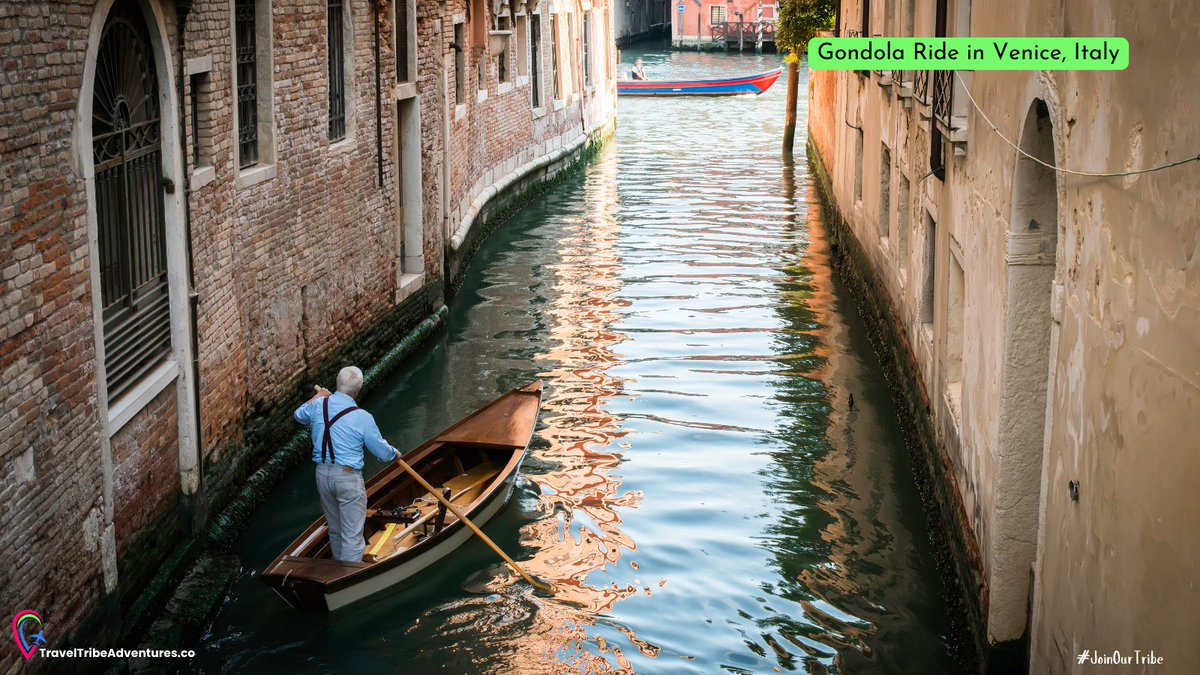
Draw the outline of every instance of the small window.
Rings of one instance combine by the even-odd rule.
[[[722,24],[727,22],[727,11],[725,5],[714,5],[710,7],[710,24]]]
[[[213,96],[209,71],[191,74],[189,82],[190,101],[191,149],[192,169],[212,165],[212,153],[211,149],[213,132]]]
[[[553,89],[553,98],[560,101],[562,97],[562,87],[560,81],[559,54],[559,30],[560,28],[558,15],[551,15],[551,69],[550,73]]]
[[[936,223],[930,214],[926,213],[925,218],[925,249],[924,270],[920,311],[922,324],[932,325],[934,318],[934,287],[936,256]]]
[[[862,202],[863,186],[863,132],[860,127],[856,132],[855,141],[855,169],[854,192],[854,202]]]
[[[258,97],[257,76],[258,70],[257,45],[256,4],[255,0],[236,0],[235,9],[236,72],[237,98],[238,164],[240,168],[248,168],[258,163],[259,157],[258,128]]]
[[[397,78],[397,83],[415,82],[414,70],[416,37],[416,27],[414,7],[409,4],[414,0],[394,0],[395,51]]]
[[[346,138],[347,105],[346,86],[345,20],[343,0],[328,0],[327,11],[327,48],[329,85],[328,90],[328,137],[332,142]]]
[[[515,25],[514,36],[515,45],[512,47],[516,50],[514,68],[518,76],[529,76],[529,63],[528,34],[529,20],[528,16],[518,16]]]
[[[460,105],[465,103],[466,57],[466,53],[467,47],[464,42],[465,36],[464,24],[462,22],[454,23],[454,37],[455,69],[455,102]]]
[[[512,60],[510,52],[511,46],[511,41],[507,48],[499,52],[496,57],[497,79],[498,83],[506,83],[512,81]],[[501,16],[497,18],[498,31],[507,31],[511,30],[512,24],[510,16]]]
[[[582,65],[584,81],[584,86],[590,86],[592,78],[591,49],[590,45],[591,41],[591,11],[584,11],[582,21],[582,57],[583,61]]]
[[[530,58],[529,62],[532,106],[536,109],[542,105],[540,71],[541,39],[541,17],[538,13],[530,16]]]

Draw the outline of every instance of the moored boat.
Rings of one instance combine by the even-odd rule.
[[[618,81],[617,86],[618,94],[629,96],[660,96],[703,95],[710,96],[752,94],[762,94],[772,86],[782,73],[782,68],[744,77],[703,80],[638,80]]]
[[[334,610],[408,580],[467,541],[473,534],[419,485],[396,463],[374,475],[366,484],[368,507],[364,534],[368,542],[362,563],[344,562],[332,559],[325,520],[322,516],[284,550],[260,576],[292,607]],[[461,420],[405,455],[403,459],[431,484],[438,487],[464,515],[481,527],[506,505],[537,421],[543,385],[536,382],[509,392]]]

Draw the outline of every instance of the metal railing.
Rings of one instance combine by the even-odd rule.
[[[740,43],[748,43],[753,44],[760,39],[764,42],[774,42],[776,26],[774,20],[765,20],[763,21],[746,21],[716,22],[710,24],[711,41],[719,44],[730,45]]]
[[[923,103],[928,103],[929,77],[930,71],[920,70],[914,71],[913,86],[914,97],[919,101]]]
[[[949,128],[951,124],[951,117],[953,109],[953,71],[932,71],[932,111],[933,117],[939,120]]]

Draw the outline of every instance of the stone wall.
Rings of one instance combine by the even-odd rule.
[[[1119,35],[1129,39],[1135,56],[1125,73],[955,73],[948,117],[940,121],[932,110],[933,82],[924,97],[912,74],[838,72],[814,76],[810,99],[811,136],[828,168],[831,199],[891,308],[890,327],[910,350],[916,387],[927,394],[926,416],[947,466],[949,522],[959,524],[980,586],[972,591],[991,659],[1021,659],[1022,639],[1030,637],[1033,672],[1073,671],[1080,651],[1154,650],[1176,668],[1196,668],[1200,655],[1190,634],[1200,616],[1199,595],[1189,591],[1198,554],[1188,533],[1200,522],[1200,500],[1191,496],[1183,476],[1195,472],[1195,413],[1200,407],[1199,303],[1182,300],[1200,297],[1195,249],[1200,182],[1193,164],[1131,177],[1086,177],[1057,172],[1015,153],[1009,141],[1043,162],[1073,170],[1120,173],[1194,156],[1200,138],[1182,113],[1200,103],[1193,89],[1177,85],[1196,64],[1184,26],[1200,18],[1186,2],[1118,10],[1104,4],[1029,0],[1014,7],[950,1],[950,35]],[[916,34],[932,35],[933,6],[915,5]],[[858,7],[843,5],[842,26],[859,26]],[[888,17],[873,15],[873,33],[882,33]],[[901,25],[905,3],[897,3],[891,25]],[[940,176],[931,157],[945,157]]]

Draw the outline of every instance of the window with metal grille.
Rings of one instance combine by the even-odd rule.
[[[413,26],[410,26],[410,16],[408,4],[408,0],[394,0],[395,14],[395,49],[397,76],[397,82],[409,82],[414,80],[410,67],[410,47],[415,43]]]
[[[558,15],[552,15],[551,20],[551,75],[553,91],[553,98],[557,100],[561,99],[561,87],[559,73],[559,51],[558,47],[559,19]]]
[[[162,193],[161,120],[155,63],[148,32],[139,7],[132,1],[118,2],[110,13],[102,33],[96,63],[92,122],[92,133],[105,371],[109,401],[121,396],[170,355],[170,323],[164,210]]]
[[[496,57],[497,69],[497,82],[501,83],[512,82],[511,52],[511,38],[507,48],[497,53]],[[512,24],[511,17],[507,16],[499,16],[497,19],[497,26],[499,31],[507,31],[511,29]]]
[[[582,52],[584,82],[585,86],[590,86],[592,77],[591,49],[590,45],[591,41],[591,11],[584,11],[582,21]]]
[[[236,0],[235,9],[238,145],[239,167],[246,168],[255,165],[259,160],[258,127],[257,57],[256,22],[256,0]]]
[[[710,24],[722,24],[727,22],[727,11],[725,5],[714,5],[710,7]]]
[[[541,106],[540,59],[541,29],[541,15],[533,14],[530,19],[530,74],[532,107],[537,108]]]
[[[328,98],[328,138],[332,141],[342,140],[346,135],[346,97],[345,86],[344,13],[343,0],[328,0],[327,23],[328,73],[329,77]]]

